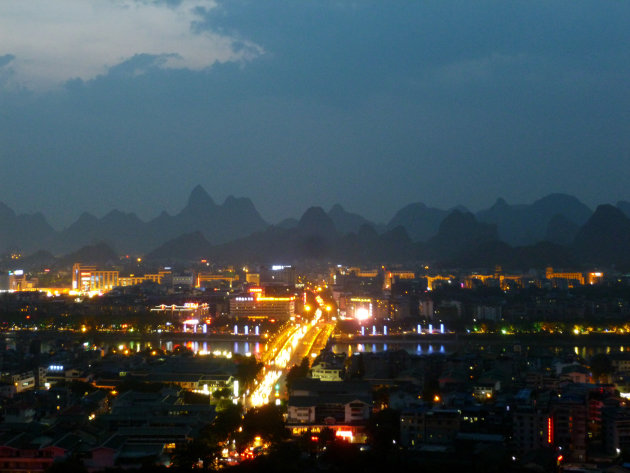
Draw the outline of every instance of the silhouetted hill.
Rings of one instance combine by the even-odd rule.
[[[626,216],[630,218],[630,202],[626,201],[619,201],[617,204],[617,208],[623,212]]]
[[[417,241],[425,241],[434,236],[438,231],[440,225],[445,218],[449,215],[450,211],[427,207],[424,203],[413,203],[404,207],[397,212],[387,225],[387,229],[392,229],[398,226],[404,227],[412,240]]]
[[[480,222],[475,217],[472,213],[453,210],[443,221],[440,225],[437,235],[430,239],[426,245],[429,257],[440,260],[448,260],[466,251],[471,250],[484,242],[493,241],[498,240],[496,225]]]
[[[411,204],[398,211],[385,228],[372,224],[360,215],[348,212],[338,203],[327,212],[318,206],[307,209],[299,220],[288,219],[275,226],[267,226],[249,199],[230,196],[218,205],[200,185],[193,189],[184,208],[174,216],[164,212],[149,222],[142,221],[137,215],[114,210],[101,218],[86,212],[62,232],[56,232],[41,214],[18,215],[5,204],[0,203],[0,251],[17,250],[27,254],[40,249],[50,250],[55,254],[66,254],[60,263],[117,261],[118,256],[112,248],[123,254],[142,254],[150,250],[148,257],[163,260],[196,260],[205,257],[224,263],[249,262],[262,264],[311,260],[357,264],[426,261],[488,267],[499,264],[509,267],[545,266],[602,265],[630,263],[630,256],[626,256],[630,241],[630,217],[623,212],[630,212],[630,203],[621,200],[616,207],[608,205],[600,206],[595,213],[575,198],[564,194],[552,194],[531,204],[510,205],[501,198],[490,208],[473,215],[463,207],[448,211],[428,207],[420,203]],[[36,257],[55,263],[50,254],[41,253]]]
[[[293,263],[303,261],[336,261],[353,264],[364,262],[402,262],[415,258],[416,246],[401,226],[379,235],[370,224],[361,224],[357,233],[351,232],[340,236],[330,216],[319,207],[311,207],[303,215],[295,227],[290,229],[274,226],[245,238],[214,247],[212,257],[214,261],[229,262],[244,262],[266,264],[277,262]]]
[[[57,264],[57,260],[52,253],[44,250],[40,250],[23,257],[19,261],[19,268],[28,271],[41,271],[47,268],[53,267]],[[16,266],[13,264],[9,266]]]
[[[319,259],[330,255],[334,240],[337,238],[337,233],[334,223],[321,207],[311,207],[304,213],[295,229],[296,239],[293,240],[294,253],[294,257],[301,259]]]
[[[574,241],[574,247],[578,256],[586,262],[602,265],[627,264],[630,260],[630,224],[630,219],[619,209],[611,205],[599,205],[595,212],[577,234]]]
[[[332,220],[337,231],[341,234],[354,233],[358,232],[362,225],[371,225],[373,224],[360,215],[348,212],[339,204],[335,204],[328,213],[328,215]]]
[[[528,245],[545,239],[549,222],[556,215],[561,215],[571,222],[581,226],[589,218],[592,212],[588,207],[572,196],[557,193],[549,195],[530,204],[510,205],[503,199],[498,199],[492,207],[477,213],[477,217],[481,222],[493,223],[497,225],[499,238],[511,245]]]
[[[130,252],[135,253],[146,246],[146,225],[134,213],[124,213],[114,209],[101,219],[89,213],[85,212],[71,225],[56,235],[49,247],[56,252],[65,252],[84,245],[99,242],[105,242],[125,253]]]
[[[185,261],[198,261],[202,259],[207,258],[212,254],[212,246],[206,239],[201,232],[197,231],[179,236],[163,244],[159,247],[145,255],[145,260],[150,261],[170,262]]]
[[[284,229],[291,229],[297,227],[298,223],[298,220],[294,218],[287,218],[276,224],[276,227]]]
[[[186,207],[182,210],[182,214],[190,214],[196,216],[200,216],[206,213],[210,215],[217,207],[215,203],[208,193],[201,185],[197,185],[191,192]]]
[[[517,247],[512,247],[503,241],[486,241],[465,250],[441,263],[447,266],[469,268],[478,268],[482,267],[491,269],[498,265],[504,268],[517,269],[525,271],[531,268],[543,268],[548,266],[561,267],[574,267],[577,262],[567,247],[549,242],[540,242],[534,245]]]
[[[333,253],[335,260],[348,264],[381,263],[385,262],[392,263],[401,263],[417,260],[417,246],[409,237],[405,229],[400,226],[385,232],[379,235],[371,225],[364,224],[359,229],[358,233],[349,233],[340,238],[336,243]]]
[[[561,245],[570,246],[574,240],[580,228],[580,226],[572,221],[568,220],[564,215],[556,214],[549,220],[545,236],[545,240],[551,242]]]
[[[42,248],[42,244],[52,238],[56,231],[48,224],[45,218],[41,213],[27,214],[17,214],[5,204],[0,202],[0,252],[13,251],[19,251],[23,253],[28,253]]]
[[[222,205],[217,205],[201,186],[196,186],[191,193],[185,207],[177,214],[172,216],[165,212],[149,222],[143,222],[133,213],[125,213],[115,209],[100,219],[89,213],[84,213],[71,225],[59,233],[54,233],[45,240],[41,240],[39,247],[46,247],[57,253],[64,253],[85,245],[103,241],[125,253],[141,254],[185,233],[198,231],[211,241],[224,242],[248,235],[266,228],[266,224],[249,199],[229,196]]]
[[[295,230],[303,235],[312,236],[319,236],[323,238],[331,239],[338,235],[333,221],[325,212],[321,207],[312,207],[307,210],[300,219]]]
[[[158,217],[148,223],[149,231],[146,236],[153,246],[186,233],[197,231],[201,232],[208,240],[219,243],[242,237],[263,229],[268,226],[257,211],[250,199],[229,196],[222,205],[216,205],[209,195],[201,186],[197,186],[192,192],[186,205],[181,212],[173,216],[163,213]],[[155,236],[161,236],[161,240],[156,241]]]
[[[375,262],[381,261],[392,262],[405,262],[417,259],[417,247],[409,236],[405,228],[401,226],[397,226],[379,236],[377,246],[374,250],[374,254],[379,257],[372,260]]]
[[[87,245],[76,251],[65,255],[58,259],[58,264],[65,266],[71,266],[75,263],[79,262],[88,265],[106,266],[114,264],[120,260],[119,256],[108,244],[101,242],[93,245]]]

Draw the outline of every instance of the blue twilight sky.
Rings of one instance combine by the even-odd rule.
[[[511,203],[530,202],[551,192],[572,193],[589,205],[630,199],[630,2],[598,0],[493,0],[359,0],[7,0],[0,3],[0,200],[20,212],[42,210],[56,227],[67,225],[86,209],[100,216],[114,208],[153,218],[160,210],[179,211],[195,184],[202,184],[218,203],[230,194],[251,197],[264,218],[272,222],[300,214],[310,205],[329,207],[336,202],[377,221],[386,221],[400,206],[417,200],[439,208],[463,204],[474,210],[491,205],[500,195]]]

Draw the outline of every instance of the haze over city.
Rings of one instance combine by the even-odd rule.
[[[42,211],[57,229],[68,225],[86,210],[101,216],[115,208],[153,219],[163,208],[174,214],[184,206],[191,189],[200,182],[219,203],[229,195],[250,197],[268,223],[299,216],[310,204],[329,208],[336,202],[377,222],[386,222],[401,206],[414,201],[445,209],[461,203],[472,210],[489,207],[498,196],[512,203],[529,203],[552,192],[572,193],[590,206],[630,199],[627,184],[630,173],[630,93],[630,5],[626,2],[577,1],[569,2],[442,2],[295,2],[276,0],[267,2],[192,0],[84,2],[32,0],[0,3],[0,200],[19,212]]]

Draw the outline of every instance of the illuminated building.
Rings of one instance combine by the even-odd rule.
[[[583,462],[586,458],[588,413],[586,403],[582,400],[570,399],[559,401],[552,407],[552,416],[549,421],[549,443],[557,447],[561,447],[567,457],[572,461],[578,461]]]
[[[177,315],[186,318],[204,318],[209,317],[209,305],[206,303],[186,303],[183,305],[178,305],[172,304],[170,305],[162,304],[151,309],[151,312],[166,314]]]
[[[201,272],[197,274],[196,283],[196,288],[212,285],[212,283],[223,282],[227,282],[231,288],[234,281],[238,281],[239,279],[238,275],[231,273],[218,274],[204,273]]]
[[[342,363],[332,363],[324,361],[313,364],[311,371],[311,377],[315,379],[319,379],[326,382],[333,381],[343,381],[343,375],[345,370]]]
[[[362,381],[354,381],[350,382],[338,381],[323,382],[318,379],[303,378],[295,381],[292,386],[287,406],[287,419],[286,424],[294,436],[299,436],[308,431],[316,435],[324,429],[331,429],[337,438],[350,442],[361,443],[366,442],[366,434],[365,427],[371,415],[372,401],[372,395],[369,383]]]
[[[465,288],[470,289],[475,288],[478,283],[485,286],[488,286],[493,283],[495,283],[499,280],[493,275],[489,275],[473,274],[465,277]]]
[[[269,319],[274,319],[280,321],[288,320],[295,315],[295,296],[275,297],[264,296],[261,288],[251,288],[249,293],[245,295],[238,295],[230,299],[230,315],[238,319],[248,319],[252,320]]]
[[[554,272],[552,267],[546,267],[546,277],[548,280],[552,280],[556,279],[561,280],[565,280],[569,283],[569,287],[572,287],[571,282],[579,282],[580,285],[584,285],[585,283],[584,275],[579,272],[562,272],[560,273]]]
[[[99,270],[94,266],[85,266],[80,263],[74,263],[72,271],[72,289],[79,292],[105,292],[110,290],[119,285],[119,271],[103,271]]]
[[[172,274],[170,275],[172,287],[177,288],[190,288],[194,287],[194,283],[195,281],[194,277],[192,273],[186,273],[184,274]]]
[[[415,273],[412,271],[386,271],[384,279],[383,288],[387,290],[391,288],[392,284],[395,280],[406,279],[415,279]]]
[[[346,316],[351,317],[355,319],[360,322],[372,319],[373,315],[373,303],[371,298],[365,298],[357,297],[355,298],[351,298],[347,305],[347,309]]]
[[[427,282],[427,288],[429,291],[432,290],[438,286],[440,282],[443,282],[448,284],[453,278],[454,280],[454,276],[450,275],[446,276],[436,275],[438,276],[426,276]]]
[[[337,297],[337,303],[339,308],[339,312],[342,317],[355,319],[360,322],[371,321],[377,319],[387,318],[389,315],[390,304],[388,299],[364,296],[353,296],[349,294],[344,294]]]
[[[280,265],[272,265],[274,266],[261,268],[260,275],[260,282],[263,284],[278,284],[294,286],[296,282],[296,272],[294,266]]]
[[[513,439],[516,451],[519,455],[523,455],[529,452],[538,450],[547,447],[553,442],[552,420],[544,410],[534,408],[530,406],[518,406],[513,413]]]
[[[250,284],[260,285],[260,274],[258,273],[248,273],[250,272],[246,273],[246,281],[249,285]]]
[[[13,271],[9,271],[6,281],[6,287],[4,283],[0,289],[5,289],[11,291],[37,291],[38,280],[37,278],[27,279],[27,277],[23,270],[15,270]]]
[[[160,284],[165,275],[171,272],[161,271],[157,274],[146,274],[142,276],[136,276],[133,274],[124,277],[120,275],[118,279],[120,286],[132,286],[140,284],[146,281],[152,281],[156,283]]]
[[[598,284],[602,282],[605,275],[601,272],[589,272],[587,276],[587,283],[590,285]]]
[[[358,267],[351,267],[344,271],[341,272],[342,275],[348,274],[349,276],[350,274],[360,278],[374,278],[378,276],[378,270],[364,270]]]

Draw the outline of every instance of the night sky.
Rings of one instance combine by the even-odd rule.
[[[418,201],[445,209],[460,203],[474,210],[490,206],[499,195],[511,203],[527,203],[552,192],[572,193],[589,205],[630,199],[630,1],[572,1],[223,0],[24,0],[0,2],[0,200],[19,212],[43,211],[55,227],[67,225],[86,210],[100,216],[115,208],[151,219],[164,209],[174,213],[183,207],[194,185],[201,184],[218,203],[231,195],[250,197],[264,218],[272,223],[302,213],[308,206],[340,204],[373,220],[386,221],[403,205]]]

